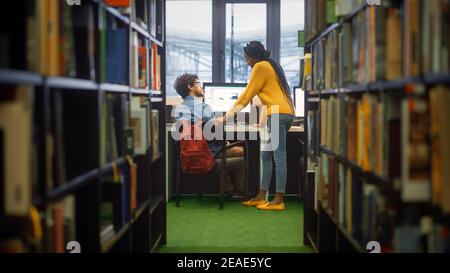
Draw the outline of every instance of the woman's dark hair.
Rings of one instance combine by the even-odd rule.
[[[193,74],[186,73],[181,75],[175,80],[174,87],[176,91],[183,99],[187,97],[189,94],[189,86],[193,86],[198,79],[199,79],[197,75]]]
[[[270,58],[271,54],[271,50],[266,50],[264,46],[261,42],[257,41],[250,41],[244,49],[246,55],[259,61],[265,61],[269,62],[272,66],[276,73],[278,82],[280,86],[284,93],[285,97],[288,101],[290,105],[294,108],[294,105],[289,85],[286,78],[284,71],[281,66],[277,61]]]

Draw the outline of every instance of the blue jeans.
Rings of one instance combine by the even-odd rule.
[[[261,190],[268,191],[270,185],[272,174],[272,167],[273,165],[272,158],[274,158],[276,169],[276,193],[285,193],[287,176],[287,165],[286,142],[286,136],[294,121],[294,116],[286,114],[275,114],[268,117],[269,139],[268,143],[264,144],[261,154],[262,159],[263,171],[261,185]],[[279,141],[272,141],[277,137]]]

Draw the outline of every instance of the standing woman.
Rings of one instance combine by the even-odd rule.
[[[258,41],[251,41],[244,49],[245,56],[247,60],[248,65],[252,67],[252,73],[247,88],[237,101],[232,109],[223,117],[217,120],[218,123],[223,123],[227,120],[232,118],[240,111],[246,107],[255,96],[258,96],[263,105],[263,108],[259,127],[263,127],[268,126],[271,140],[261,152],[263,164],[263,172],[260,191],[256,197],[242,204],[251,207],[256,207],[261,210],[281,211],[285,209],[283,195],[285,192],[287,176],[286,141],[286,136],[294,120],[294,108],[289,86],[282,68],[278,62],[270,58],[271,52],[265,49],[262,43]],[[272,158],[274,158],[276,167],[276,197],[270,202],[265,202],[266,194],[269,189],[272,173]],[[269,130],[272,128],[278,128],[278,130]],[[272,141],[277,138],[279,141]]]

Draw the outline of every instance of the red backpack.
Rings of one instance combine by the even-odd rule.
[[[192,125],[190,126],[186,124],[186,126],[183,126],[183,130],[180,137],[180,156],[181,168],[184,173],[191,174],[203,174],[208,173],[214,168],[215,164],[215,159],[209,148],[207,141],[204,139],[203,132],[201,127],[197,125]]]

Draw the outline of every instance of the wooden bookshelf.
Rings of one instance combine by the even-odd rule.
[[[156,25],[152,26],[149,19],[147,29],[135,21],[132,14],[128,14],[122,9],[111,7],[101,0],[84,0],[81,7],[92,12],[93,34],[95,48],[93,69],[96,77],[89,79],[67,76],[48,76],[44,73],[6,67],[0,69],[0,89],[18,86],[29,86],[34,95],[32,124],[35,136],[33,140],[33,166],[37,171],[33,180],[32,196],[33,201],[30,205],[39,208],[44,235],[31,246],[26,245],[19,252],[65,252],[66,239],[80,242],[83,253],[114,252],[152,252],[166,242],[166,216],[165,159],[165,154],[160,152],[156,158],[152,158],[152,150],[164,151],[166,143],[163,134],[165,130],[165,0],[132,0],[146,3],[149,14],[151,4],[156,8]],[[128,82],[120,84],[109,82],[101,79],[102,52],[112,45],[106,44],[102,49],[101,32],[111,25],[103,25],[101,18],[113,25],[122,27],[127,33],[127,49],[125,62],[128,70],[126,77]],[[127,128],[123,127],[131,118],[131,102],[133,97],[142,99],[148,111],[158,111],[158,142],[153,142],[154,136],[150,125],[151,115],[146,116],[148,145],[144,154],[135,155],[135,147],[129,147],[123,133]],[[73,238],[63,238],[56,247],[54,229],[47,224],[52,220],[52,209],[63,202],[66,210],[69,197],[74,200],[71,219]],[[132,57],[133,33],[137,33],[140,44],[145,47],[147,53],[146,81],[147,87],[136,87],[132,85]],[[0,229],[8,234],[8,238],[29,238],[19,232],[29,221],[14,221],[15,217],[0,212]],[[101,208],[106,198],[120,201],[112,206],[114,233],[101,239],[101,233],[106,230]],[[131,209],[131,168],[128,158],[132,158],[137,167],[137,209]],[[159,90],[152,91],[153,72],[152,55],[156,49],[160,57],[159,70]],[[104,143],[105,139],[104,119],[112,126],[108,119],[115,120],[112,129],[114,147]],[[104,103],[109,99],[115,103],[110,113],[105,117]],[[123,181],[116,184],[108,182],[115,174],[118,169]],[[106,161],[103,152],[112,153],[112,159]],[[150,34],[151,28],[157,29],[155,37]],[[35,0],[19,0],[25,3]],[[61,0],[61,9],[66,2]],[[20,217],[26,220],[27,216]]]
[[[307,88],[305,102],[306,107],[305,116],[313,120],[314,127],[309,127],[309,122],[305,122],[306,145],[305,150],[308,166],[304,175],[308,184],[305,203],[305,218],[304,235],[305,243],[312,246],[319,252],[366,252],[365,247],[368,242],[363,233],[381,235],[361,230],[362,226],[354,227],[352,232],[347,231],[353,227],[346,227],[348,214],[344,212],[344,226],[341,222],[339,209],[341,205],[338,201],[342,190],[347,191],[346,180],[341,186],[339,177],[342,167],[347,177],[347,170],[351,170],[352,180],[351,185],[360,184],[358,190],[368,185],[367,189],[375,190],[388,204],[393,216],[389,220],[396,224],[377,223],[375,228],[384,230],[383,235],[399,231],[398,227],[404,225],[412,229],[417,228],[420,221],[429,219],[435,229],[448,228],[450,224],[449,213],[445,213],[443,208],[435,204],[430,192],[430,198],[413,197],[417,200],[404,200],[403,189],[409,181],[401,171],[406,167],[402,164],[405,159],[403,137],[409,131],[405,131],[404,123],[406,123],[404,102],[410,100],[423,102],[430,107],[430,94],[440,87],[448,89],[450,74],[445,71],[434,73],[426,71],[425,65],[420,65],[420,71],[411,76],[406,73],[404,56],[401,56],[402,74],[395,79],[368,80],[367,76],[361,81],[353,77],[353,83],[343,83],[346,79],[338,68],[343,67],[345,50],[341,50],[346,25],[352,28],[358,17],[369,15],[372,9],[395,9],[400,11],[401,29],[406,26],[404,11],[406,4],[402,1],[383,1],[382,7],[371,7],[365,2],[360,6],[355,6],[353,10],[340,18],[334,23],[324,26],[306,42],[305,52],[313,54],[311,75],[313,84]],[[322,108],[321,101],[330,102],[331,98],[338,100],[332,107],[347,107],[349,99],[361,104],[366,95],[372,96],[378,104],[387,105],[400,113],[385,117],[382,130],[396,130],[388,126],[398,126],[400,136],[393,138],[399,142],[391,145],[401,145],[403,147],[383,146],[383,156],[398,149],[398,168],[392,170],[390,165],[384,167],[382,174],[371,165],[374,170],[367,171],[362,165],[342,154],[341,148],[346,152],[347,146],[331,148],[323,143],[321,137],[328,134],[322,131],[322,115],[330,115]],[[321,157],[327,157],[326,168],[337,181],[333,189],[334,199],[315,196],[316,182],[320,184],[321,166],[319,162]],[[432,157],[434,152],[432,148],[432,140],[428,138],[427,143],[429,149],[428,182],[432,192]],[[386,235],[381,243],[383,251],[390,252],[396,251],[393,239]],[[360,215],[367,218],[358,220],[370,227],[372,219],[379,219],[379,215],[371,217],[361,207]],[[326,129],[341,134],[341,127],[349,126],[347,122],[333,123],[334,129]],[[328,125],[341,108],[335,108]],[[429,108],[426,112],[428,120],[432,117]],[[345,106],[336,106],[342,98]],[[367,202],[367,196],[361,195],[362,202]],[[337,49],[333,47],[333,39],[339,39],[335,44]],[[421,58],[425,55],[420,44]],[[331,157],[333,162],[333,167],[328,166]],[[310,135],[316,138],[315,141],[308,139]],[[352,70],[359,67],[353,63]],[[327,168],[334,168],[335,174]],[[366,31],[367,37],[358,39],[370,39]],[[337,75],[333,75],[335,65]],[[364,55],[366,63],[369,57]],[[372,153],[377,150],[370,148]],[[382,239],[371,237],[372,240]],[[420,25],[421,30],[426,26]],[[425,62],[422,58],[419,63]],[[327,204],[332,201],[337,203]],[[399,37],[400,41],[405,37]],[[330,184],[326,184],[329,190]],[[330,211],[330,207],[336,210]],[[332,137],[338,138],[337,134]]]

